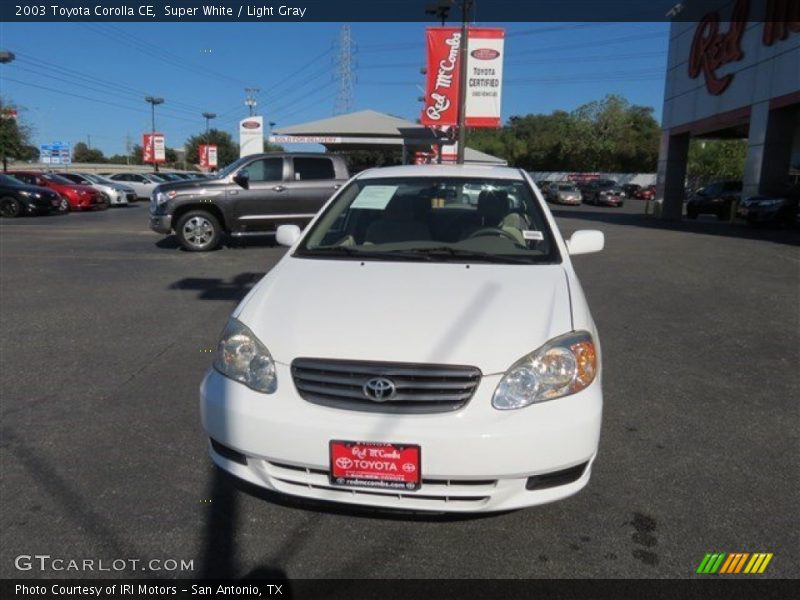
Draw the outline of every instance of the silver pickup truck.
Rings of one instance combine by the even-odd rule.
[[[235,237],[269,234],[282,224],[306,225],[330,197],[349,177],[345,159],[338,155],[314,153],[286,153],[280,152],[251,155],[241,158],[220,171],[215,179],[176,182],[160,184],[152,193],[150,203],[150,226],[154,231],[168,235],[174,232],[183,247],[191,251],[208,251],[217,247],[225,234]]]

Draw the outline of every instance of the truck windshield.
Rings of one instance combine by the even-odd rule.
[[[319,258],[348,258],[358,260],[401,260],[445,262],[552,263],[561,260],[543,212],[525,181],[482,178],[405,177],[380,179],[357,179],[341,192],[311,229],[295,255]]]

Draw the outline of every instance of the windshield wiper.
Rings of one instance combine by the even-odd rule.
[[[485,252],[454,248],[450,246],[440,246],[442,247],[422,248],[418,248],[399,251],[388,251],[392,253],[397,252],[402,252],[406,254],[412,254],[429,257],[431,259],[435,258],[450,257],[468,259],[477,259],[483,262],[519,264],[531,264],[532,261],[526,258],[504,255],[499,255]]]
[[[327,257],[337,257],[368,258],[391,261],[395,260],[410,259],[418,261],[428,261],[433,259],[425,255],[414,252],[400,250],[390,251],[377,251],[363,250],[350,246],[333,246],[329,247],[321,247],[310,249],[300,249],[296,254],[300,256]]]

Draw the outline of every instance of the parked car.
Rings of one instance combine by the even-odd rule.
[[[548,191],[545,197],[549,201],[557,204],[578,205],[582,203],[582,195],[579,189],[573,183],[563,183],[553,183],[549,186]]]
[[[578,231],[565,241],[546,205],[535,193],[531,177],[516,168],[457,165],[381,167],[360,173],[335,195],[303,233],[297,225],[280,225],[275,239],[290,248],[281,260],[253,289],[230,317],[200,390],[201,414],[212,460],[224,470],[255,485],[287,494],[345,503],[420,511],[488,512],[514,509],[562,499],[578,492],[588,483],[598,448],[603,398],[600,341],[569,256],[602,250],[605,241],[601,231]],[[444,197],[459,203],[465,183],[484,188],[477,206],[438,202]]]
[[[113,186],[123,192],[129,204],[137,201],[137,196],[135,190],[129,186],[112,180],[102,175],[91,173],[79,173],[94,183]]]
[[[25,215],[47,214],[53,211],[58,211],[63,199],[55,192],[47,188],[29,185],[20,180],[8,175],[2,174],[0,178],[0,216],[7,218],[13,218]]]
[[[622,190],[614,180],[601,179],[590,182],[583,192],[583,201],[589,204],[618,207],[622,207],[624,203],[624,198]]]
[[[741,196],[742,188],[742,182],[738,180],[727,180],[715,182],[696,191],[688,200],[686,204],[686,216],[691,219],[695,219],[702,214],[715,214],[720,221],[730,218],[733,202],[738,202]]]
[[[124,191],[113,184],[104,184],[93,181],[89,176],[84,174],[67,172],[63,172],[58,174],[76,184],[91,186],[106,195],[109,201],[109,206],[128,205],[128,200]]]
[[[746,219],[749,225],[774,224],[792,225],[800,223],[800,183],[794,182],[779,186],[770,193],[750,197],[742,201],[737,212],[739,217]]]
[[[543,196],[546,196],[550,188],[553,183],[547,180],[539,180],[535,182],[536,186],[538,187]]]
[[[151,199],[150,210],[150,226],[154,231],[165,234],[174,232],[184,248],[194,251],[207,251],[217,247],[224,233],[237,237],[274,233],[277,224],[290,223],[304,224],[310,221],[325,202],[349,177],[344,158],[338,155],[287,153],[266,153],[243,157],[222,170],[217,179],[166,183],[159,185]]]
[[[637,184],[629,183],[621,186],[621,189],[625,197],[635,197],[635,194],[641,190],[643,187]]]
[[[62,211],[73,210],[85,210],[101,208],[108,208],[108,199],[104,194],[90,186],[77,184],[55,173],[46,173],[31,171],[24,171],[14,170],[7,173],[29,185],[45,187],[58,193],[64,200],[60,208]]]
[[[122,173],[114,173],[107,176],[110,180],[121,183],[134,189],[138,199],[148,199],[157,185],[165,182],[165,180],[148,174],[124,172]]]
[[[165,182],[177,182],[184,181],[184,178],[175,173],[173,173],[160,171],[147,174],[157,179],[161,179]]]
[[[651,186],[642,187],[634,193],[634,198],[638,199],[647,200],[651,200],[655,198],[656,190],[656,185],[649,185]]]

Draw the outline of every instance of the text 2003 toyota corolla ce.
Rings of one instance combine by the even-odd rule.
[[[510,168],[455,166],[402,166],[363,171],[335,194],[304,232],[292,224],[278,227],[277,240],[291,249],[238,306],[224,330],[212,365],[201,386],[201,414],[215,464],[237,477],[275,491],[314,499],[419,511],[498,511],[545,503],[572,495],[587,484],[598,447],[602,413],[601,354],[596,329],[569,256],[601,250],[605,241],[600,231],[578,231],[565,242],[536,187],[525,172]],[[463,191],[480,189],[476,203]]]

